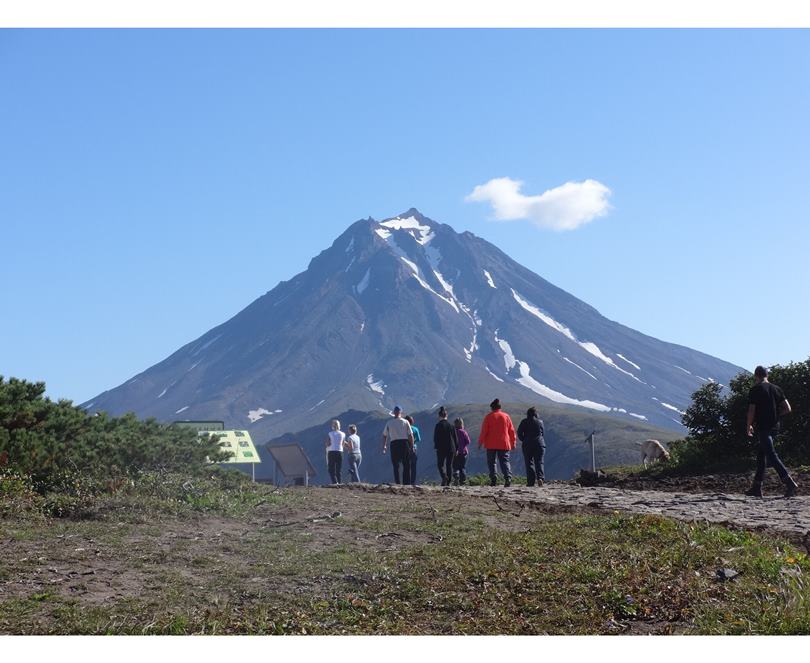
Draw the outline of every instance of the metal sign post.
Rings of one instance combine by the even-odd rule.
[[[596,472],[595,457],[595,431],[592,432],[585,441],[586,443],[590,443],[591,447],[592,456],[591,469],[592,472]]]

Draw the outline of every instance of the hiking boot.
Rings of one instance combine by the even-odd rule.
[[[504,483],[504,487],[508,487],[507,488],[511,486],[511,480],[509,479],[505,479]]]
[[[786,487],[784,495],[785,498],[789,498],[795,496],[797,493],[798,486],[792,478],[788,476],[785,481]]]
[[[544,480],[540,479],[538,479],[537,482],[537,487],[542,487],[544,484]]]
[[[761,482],[754,482],[751,487],[744,493],[746,496],[763,498],[761,487]]]
[[[491,479],[490,482],[490,487],[494,487],[497,485],[497,481],[495,479]]]

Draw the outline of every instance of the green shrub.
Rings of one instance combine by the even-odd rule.
[[[690,430],[687,438],[670,444],[673,467],[678,470],[744,469],[751,466],[756,453],[756,443],[747,436],[746,421],[748,406],[748,392],[754,383],[752,374],[746,371],[735,376],[727,387],[711,382],[705,384],[693,393],[692,400],[683,417],[683,424]],[[810,359],[803,362],[793,362],[785,366],[774,366],[769,369],[769,380],[782,387],[793,411],[782,419],[782,430],[775,440],[776,450],[786,463],[799,465],[810,464]]]
[[[213,437],[200,437],[193,431],[162,424],[153,419],[139,420],[132,412],[116,418],[102,412],[92,416],[66,399],[55,403],[44,397],[45,385],[12,378],[5,382],[0,375],[0,462],[22,474],[31,477],[34,489],[43,495],[49,492],[73,492],[78,494],[99,489],[98,482],[137,476],[145,472],[182,471],[191,474],[210,468],[209,462],[223,458],[222,451]],[[78,486],[83,480],[88,486]]]

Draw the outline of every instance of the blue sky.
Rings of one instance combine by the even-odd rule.
[[[0,307],[0,374],[47,381],[49,395],[83,401],[149,367],[300,271],[353,221],[365,217],[385,218],[413,206],[434,219],[482,236],[543,277],[589,303],[610,318],[658,338],[692,347],[744,366],[803,360],[810,356],[807,247],[810,243],[810,85],[810,33],[798,30],[280,30],[162,31],[1,30],[0,35]],[[465,201],[474,188],[498,177],[522,181],[522,195],[537,196],[570,182],[596,181],[609,190],[610,211],[573,230],[555,231],[525,220],[497,221],[491,203]]]

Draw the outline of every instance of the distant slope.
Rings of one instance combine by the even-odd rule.
[[[585,413],[559,406],[541,407],[541,414],[546,430],[546,479],[569,479],[581,468],[589,468],[591,461],[590,446],[583,442],[592,430],[596,430],[596,460],[599,467],[618,464],[639,464],[640,452],[636,443],[651,437],[665,442],[678,438],[676,433],[659,429],[643,422],[625,421],[597,413]],[[347,411],[337,416],[344,430],[352,423],[358,425],[363,455],[360,479],[374,483],[388,483],[393,481],[390,457],[381,453],[383,428],[388,417],[377,412]],[[270,441],[269,446],[294,442],[300,443],[318,470],[315,483],[329,483],[325,460],[325,441],[331,419],[296,433],[286,434]],[[418,450],[417,479],[421,481],[439,481],[433,442],[433,429],[437,420],[436,412],[423,410],[412,414],[424,440]],[[477,442],[481,423],[489,407],[468,404],[448,407],[450,421],[461,416],[473,442],[467,470],[471,474],[487,472],[485,454],[478,449]],[[510,415],[516,428],[529,406],[512,403],[504,405],[504,411]],[[525,476],[525,469],[519,441],[512,455],[513,472]],[[272,461],[266,451],[262,449],[263,466],[259,476],[272,476]],[[344,463],[344,481],[348,481],[348,470]]]

